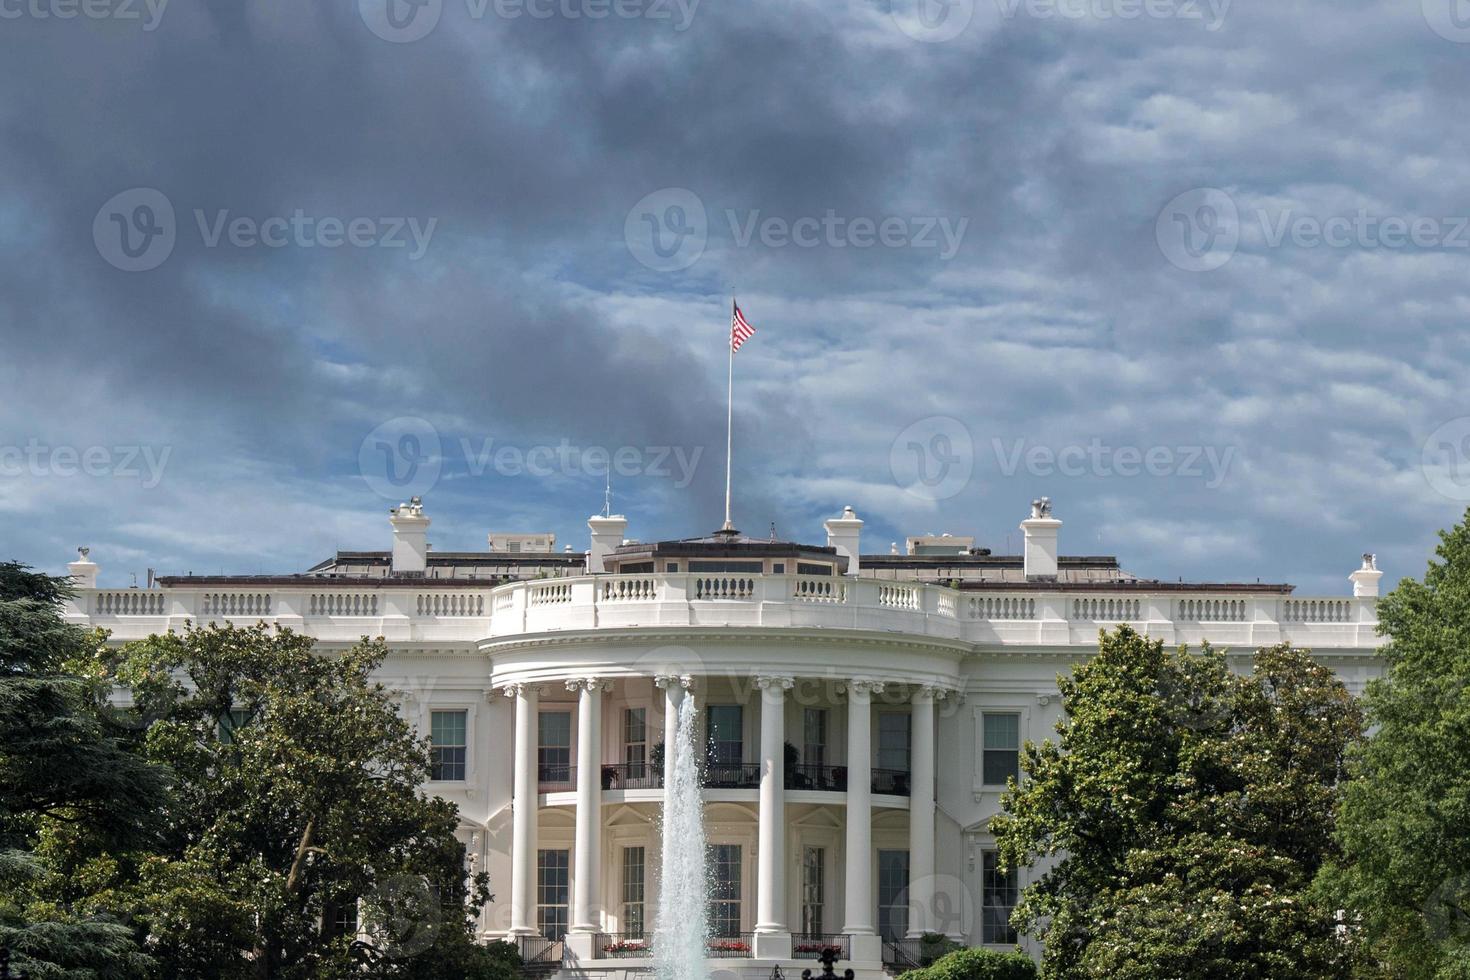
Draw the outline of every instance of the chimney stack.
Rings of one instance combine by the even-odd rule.
[[[1024,572],[1027,581],[1055,581],[1058,574],[1058,531],[1063,522],[1052,517],[1050,499],[1046,496],[1033,501],[1030,518],[1021,522],[1020,527],[1024,533]]]
[[[589,518],[587,523],[591,534],[591,545],[587,558],[587,572],[594,574],[607,571],[605,561],[612,551],[622,544],[628,523],[624,515],[595,515]]]
[[[1379,597],[1379,581],[1384,574],[1376,568],[1376,555],[1371,553],[1363,553],[1363,566],[1350,575],[1349,579],[1353,584],[1353,596],[1358,597]]]
[[[390,510],[390,523],[393,529],[393,544],[391,560],[391,571],[395,574],[423,574],[426,570],[428,553],[427,530],[431,522],[424,514],[421,498],[416,496],[408,502]]]
[[[848,558],[847,575],[857,575],[860,567],[860,535],[864,522],[856,516],[853,508],[849,505],[845,507],[840,517],[826,520],[823,524],[828,536],[827,545],[836,549],[838,556]]]
[[[89,547],[79,547],[77,560],[68,564],[68,569],[73,583],[77,589],[95,589],[99,570],[99,566],[90,560],[89,555],[90,551]]]

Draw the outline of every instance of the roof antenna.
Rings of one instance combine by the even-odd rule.
[[[776,523],[774,521],[770,523],[770,542],[775,543],[777,539]]]
[[[605,489],[603,517],[611,517],[611,484],[610,480],[611,470],[610,462],[605,475]]]

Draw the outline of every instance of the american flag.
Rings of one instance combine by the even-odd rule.
[[[747,321],[736,303],[732,300],[731,352],[738,352],[742,344],[754,334],[755,330]]]

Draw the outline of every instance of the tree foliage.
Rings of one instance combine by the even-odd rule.
[[[159,837],[156,816],[165,794],[165,773],[139,757],[134,732],[115,724],[88,684],[68,672],[68,665],[88,655],[92,642],[86,632],[63,621],[60,607],[70,593],[70,580],[48,577],[14,562],[0,564],[0,944],[14,950],[14,965],[36,980],[103,980],[133,976],[151,965],[135,940],[135,934],[96,877],[56,860],[52,844],[59,836],[86,842],[88,854],[150,846]]]
[[[1465,522],[1445,532],[1422,582],[1407,578],[1378,603],[1380,630],[1391,639],[1380,651],[1388,667],[1383,678],[1369,685],[1364,702],[1375,736],[1352,757],[1353,780],[1345,794],[1337,833],[1344,855],[1323,876],[1323,890],[1349,909],[1381,975],[1412,980],[1470,978],[1470,527]]]
[[[399,713],[389,692],[371,678],[387,652],[381,641],[361,643],[340,653],[323,654],[306,637],[261,627],[210,626],[127,644],[119,655],[101,655],[94,671],[131,689],[148,757],[175,774],[164,848],[139,864],[136,885],[125,887],[166,980],[216,977],[225,980],[322,980],[326,978],[420,976],[438,960],[470,960],[471,918],[488,898],[484,875],[467,876],[454,804],[424,794],[419,787],[429,774],[428,748]],[[444,976],[471,976],[468,965]]]
[[[1332,832],[1348,748],[1362,736],[1362,712],[1337,678],[1303,652],[1283,646],[1257,651],[1250,677],[1232,674],[1222,653],[1206,647],[1199,653],[1170,649],[1123,627],[1102,637],[1098,656],[1058,681],[1064,705],[1057,741],[1025,746],[1021,785],[1012,784],[992,825],[1004,863],[1012,867],[1046,862],[1046,872],[1024,891],[1013,920],[1023,931],[1045,938],[1042,975],[1049,978],[1240,978],[1323,978],[1349,975],[1349,949],[1336,935],[1334,912],[1310,895],[1311,880],[1333,851]]]

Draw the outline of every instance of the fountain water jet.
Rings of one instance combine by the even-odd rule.
[[[661,877],[653,947],[655,967],[659,980],[704,980],[708,941],[708,886],[701,782],[695,749],[697,712],[693,693],[686,691],[678,704],[676,736],[672,745],[666,746],[665,782],[662,821],[662,850]]]

